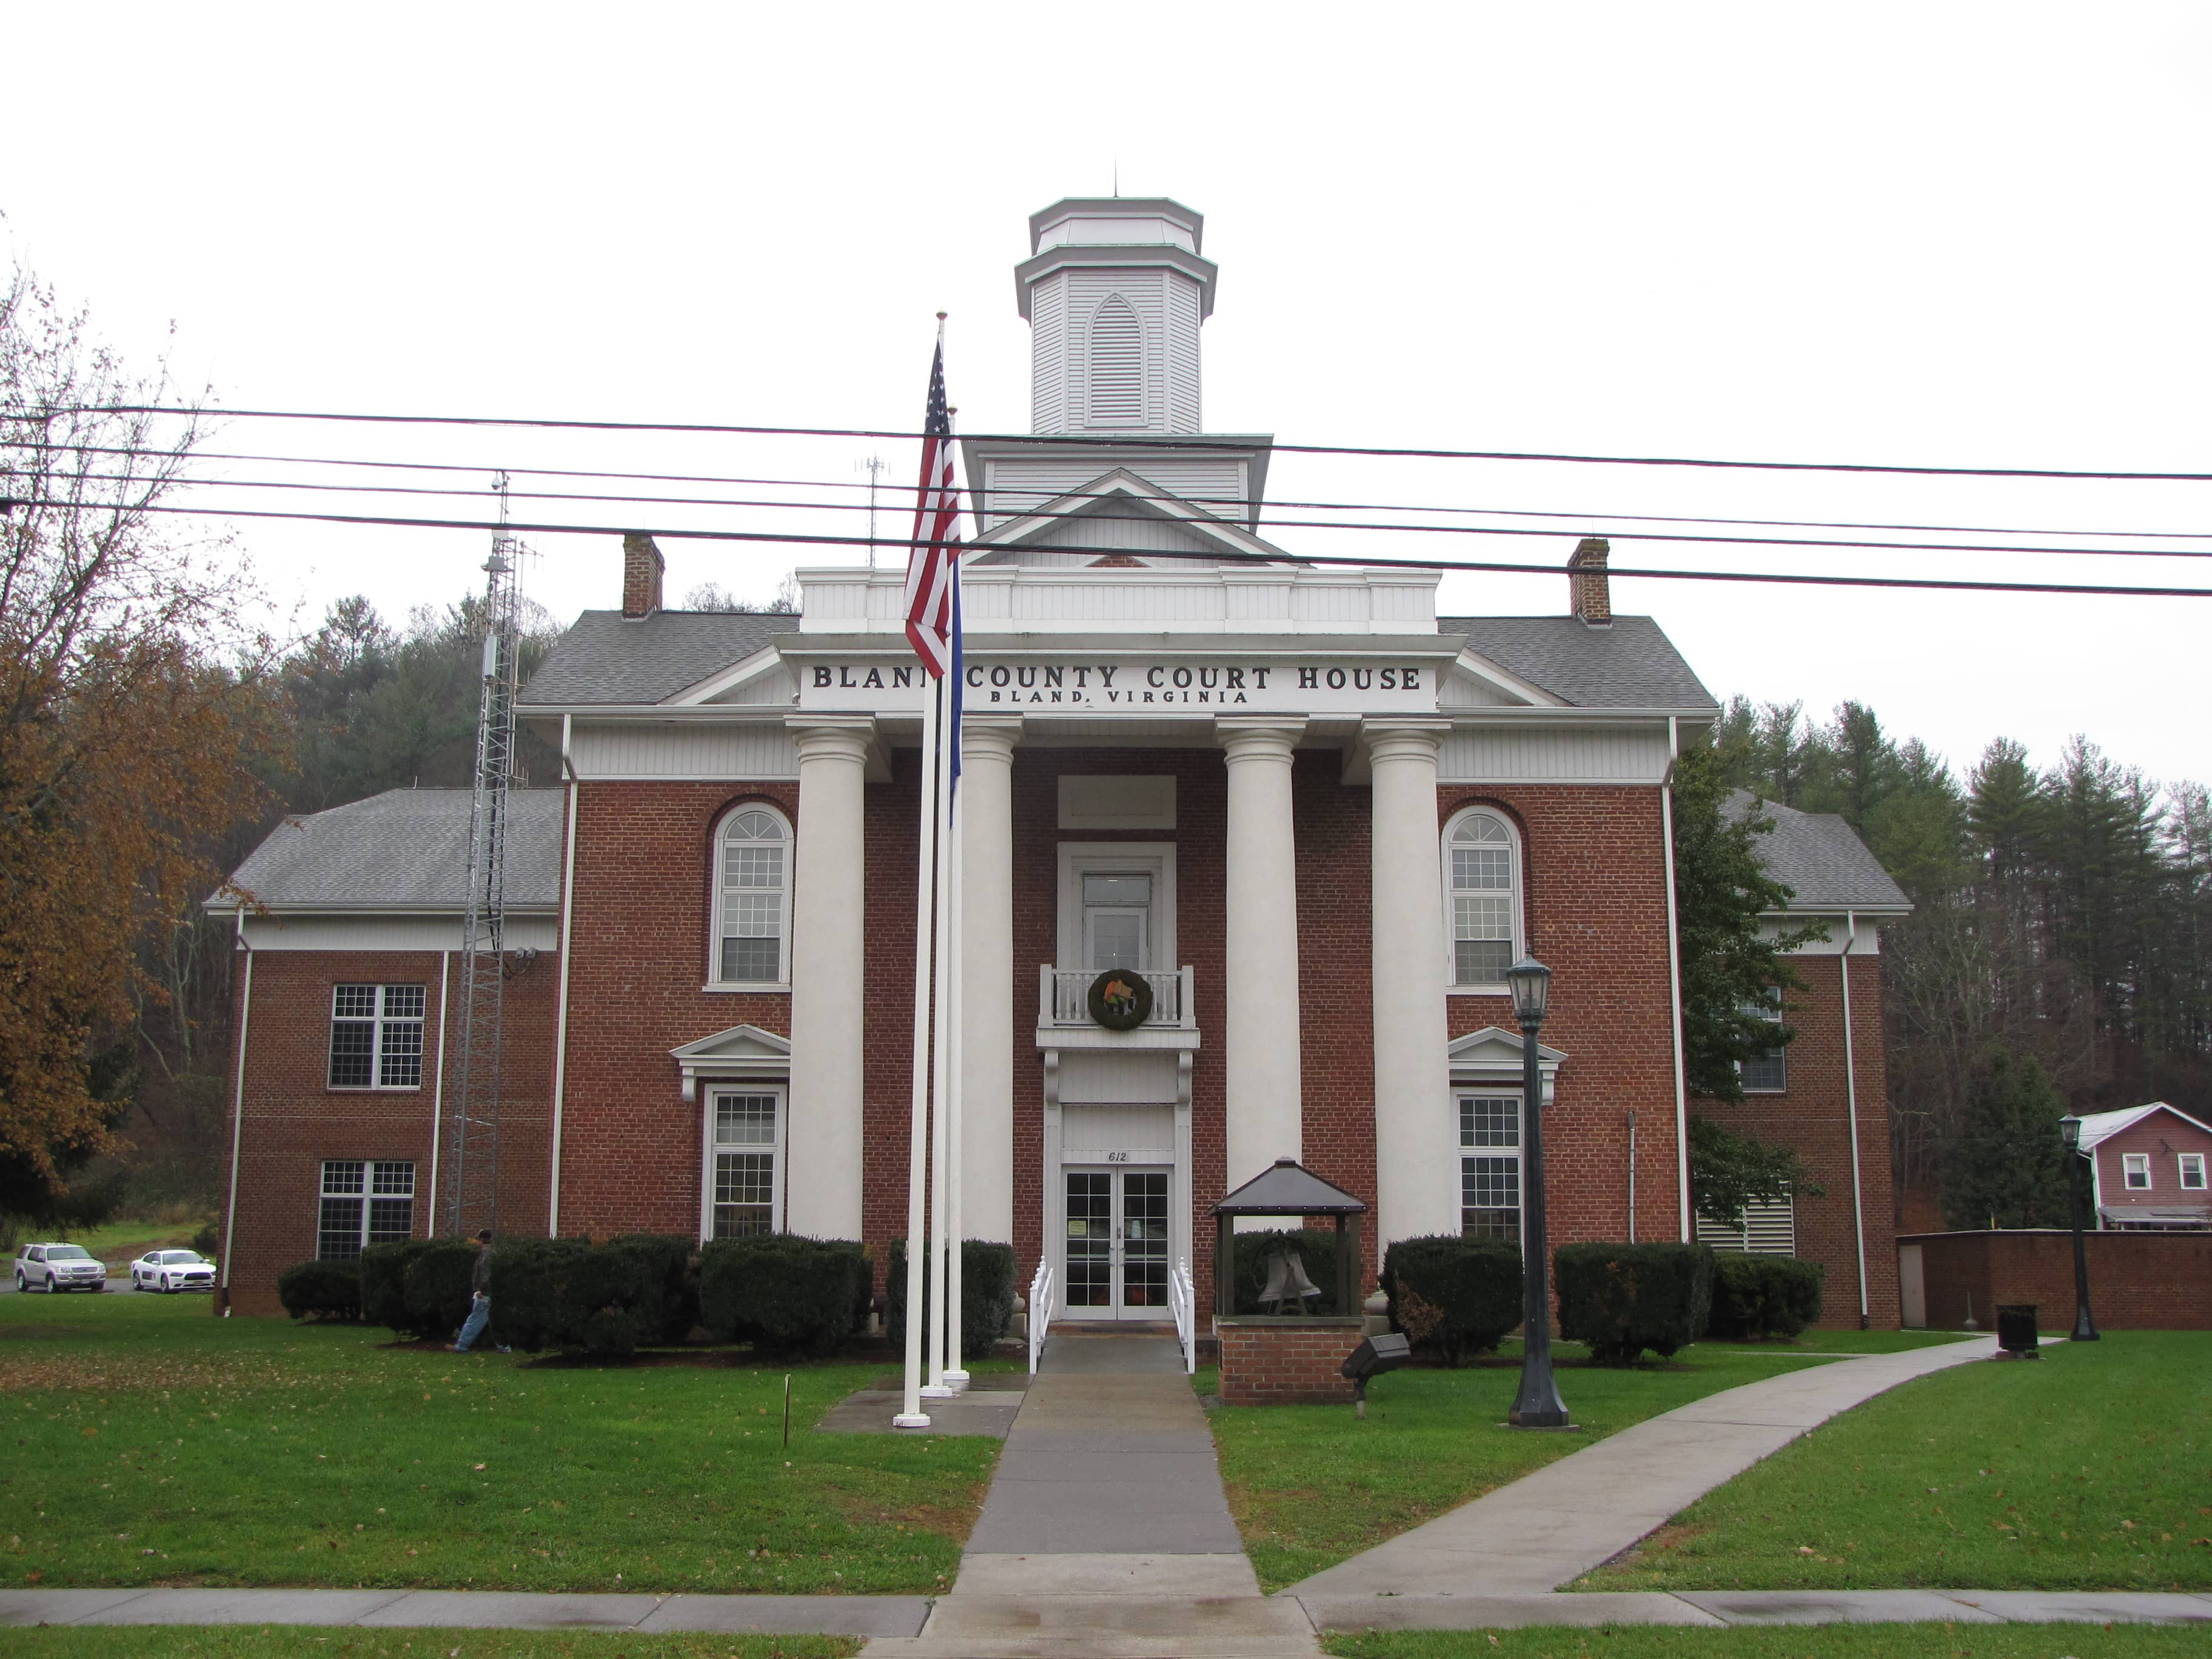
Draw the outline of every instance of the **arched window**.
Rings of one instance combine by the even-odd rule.
[[[1142,329],[1137,314],[1126,299],[1117,294],[1109,295],[1094,312],[1089,331],[1087,417],[1090,425],[1105,427],[1132,427],[1144,424],[1143,351]]]
[[[1451,961],[1451,983],[1455,988],[1503,988],[1505,970],[1520,951],[1523,935],[1518,838],[1510,824],[1500,815],[1478,807],[1456,814],[1447,826],[1443,839],[1443,879]]]
[[[787,821],[773,808],[750,804],[733,811],[723,820],[716,836],[716,894],[712,978],[719,984],[776,986],[787,981],[787,945],[789,934],[792,835]]]

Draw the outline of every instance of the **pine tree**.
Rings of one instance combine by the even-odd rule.
[[[2069,1220],[2065,1149],[2058,1125],[2067,1109],[2036,1057],[1995,1045],[1984,1054],[1967,1098],[1960,1132],[1945,1161],[1943,1208],[1947,1222],[1956,1230],[2066,1226]]]

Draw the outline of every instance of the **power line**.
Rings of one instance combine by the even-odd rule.
[[[1614,566],[1608,574],[1624,578],[1919,590],[2071,595],[2212,599],[2212,588],[2030,582],[1768,572],[1691,571]],[[659,538],[811,546],[908,548],[906,540],[759,531],[744,532],[556,523],[515,523],[507,527],[514,533],[584,535],[613,538],[642,532]],[[1565,573],[1561,564],[1305,555],[1285,559],[1224,550],[1202,556],[1219,562],[1301,565],[1559,575]],[[316,514],[267,509],[228,509],[151,503],[135,510],[179,515],[244,518],[424,529],[485,531],[499,527],[491,520],[405,519],[382,515]],[[1121,549],[1029,542],[1024,549],[1104,557]],[[1188,557],[1140,549],[1125,550],[1136,556]],[[35,507],[67,507],[70,502],[40,500],[27,504]]]
[[[2008,467],[1999,468],[1480,450],[1380,446],[1271,443],[1275,453],[1626,466],[2112,482],[2212,482],[2212,473]],[[537,417],[376,414],[334,411],[205,409],[179,405],[109,404],[71,407],[56,414],[180,414],[208,418],[254,418],[373,424],[406,424],[718,435],[831,437],[920,441],[924,434],[890,428],[816,428],[737,423],[629,422]],[[962,434],[963,440],[1051,447],[1070,445],[1154,449],[1201,449],[1223,447],[1221,437],[1146,434]]]

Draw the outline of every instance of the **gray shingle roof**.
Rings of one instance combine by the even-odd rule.
[[[1911,902],[1844,818],[1835,814],[1812,814],[1768,800],[1757,808],[1773,821],[1774,830],[1759,836],[1759,851],[1769,874],[1795,890],[1790,908],[1799,911],[1853,908],[1911,908]],[[1738,818],[1753,811],[1755,799],[1748,791],[1732,792],[1727,810]]]
[[[1439,633],[1466,634],[1474,652],[1577,707],[1602,708],[1717,709],[1718,705],[1650,617],[1617,616],[1609,628],[1593,628],[1571,616],[1438,617]]]
[[[653,704],[758,652],[773,635],[796,629],[799,620],[793,613],[663,611],[631,620],[613,611],[586,611],[558,641],[520,696],[521,705]]]
[[[468,898],[467,858],[472,793],[462,789],[392,790],[349,805],[283,820],[240,866],[232,883],[270,907],[465,911]],[[541,788],[511,793],[505,896],[513,907],[556,907],[564,791]]]

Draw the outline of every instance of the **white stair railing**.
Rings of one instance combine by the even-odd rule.
[[[1044,1345],[1054,1309],[1054,1278],[1050,1264],[1041,1260],[1030,1287],[1028,1311],[1028,1370],[1034,1376]]]
[[[1169,1301],[1176,1327],[1177,1341],[1184,1361],[1187,1375],[1195,1371],[1195,1302],[1194,1287],[1186,1264],[1179,1260],[1171,1269],[1169,1278]]]

